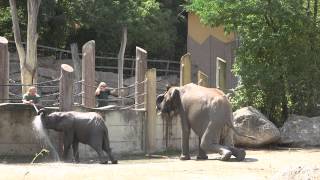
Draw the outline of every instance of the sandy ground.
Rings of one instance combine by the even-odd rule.
[[[141,180],[146,179],[181,179],[185,180],[190,179],[245,179],[247,180],[252,179],[256,180],[271,179],[320,179],[320,149],[279,149],[277,150],[247,150],[247,155],[245,161],[236,163],[233,159],[231,162],[223,162],[218,159],[218,154],[209,154],[209,160],[198,161],[194,159],[187,161],[180,161],[177,156],[166,157],[149,159],[145,158],[130,160],[120,160],[118,165],[103,165],[94,163],[84,164],[60,163],[38,163],[32,164],[24,163],[0,164],[0,180],[21,179],[29,180],[60,179],[88,179],[92,180],[99,179],[137,179]]]

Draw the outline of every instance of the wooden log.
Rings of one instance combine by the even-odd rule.
[[[73,68],[70,66],[66,64],[62,64],[61,67],[61,76],[59,90],[60,94],[59,99],[59,110],[62,111],[71,111],[73,108]],[[63,148],[63,134],[61,133],[59,133],[58,148],[58,153],[60,156],[61,157],[62,156]]]
[[[81,66],[81,59],[79,58],[78,47],[77,43],[72,43],[70,46],[72,55],[73,67],[74,68],[75,80],[77,82],[74,86],[74,92],[76,95],[81,93],[81,82],[80,84],[81,76],[81,71],[82,73]],[[81,104],[81,96],[75,96],[74,98],[74,102],[80,104]]]
[[[8,40],[5,38],[0,36],[0,103],[4,103],[8,102],[7,99],[9,99],[9,86],[2,86],[9,84],[9,57],[8,44]]]
[[[186,54],[181,57],[181,61],[179,62],[181,62],[180,73],[180,86],[183,86],[184,85],[192,82],[191,77],[191,55],[192,54],[188,53]]]
[[[68,111],[72,110],[73,100],[73,68],[70,66],[66,64],[62,64],[61,67],[61,76],[59,89],[60,93],[59,102],[60,104],[59,109],[60,107],[60,111]]]
[[[82,96],[82,105],[86,107],[93,108],[96,106],[95,95],[95,88],[96,90],[95,83],[95,42],[96,41],[92,40],[84,44],[82,48],[82,82],[82,90],[84,94]]]
[[[199,70],[197,74],[198,78],[198,85],[206,87],[208,87],[209,83],[208,85],[208,76],[203,72]]]
[[[125,26],[122,28],[123,34],[121,42],[120,50],[118,56],[118,89],[118,94],[119,98],[123,96],[123,94],[121,88],[123,88],[123,71],[125,50],[127,42],[127,27]],[[125,104],[124,103],[124,101],[121,101],[121,105]]]
[[[145,146],[146,144],[145,150],[147,154],[148,154],[152,153],[156,151],[156,121],[157,117],[156,106],[156,95],[157,97],[156,90],[156,69],[154,68],[149,70],[148,70],[146,74],[146,88],[147,92],[145,96],[145,107],[147,115],[145,116],[147,116],[145,124],[146,128],[146,135]]]
[[[145,106],[141,103],[144,103],[144,98],[143,94],[145,90],[145,88],[144,83],[142,83],[145,79],[145,75],[147,68],[147,51],[139,47],[136,47],[136,68],[135,73],[136,71],[135,78],[136,82],[135,89],[135,108],[137,109],[142,108]]]

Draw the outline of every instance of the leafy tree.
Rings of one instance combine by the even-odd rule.
[[[126,54],[132,57],[135,53],[135,46],[140,46],[146,49],[150,58],[179,59],[182,53],[184,53],[186,48],[186,21],[178,16],[182,9],[180,6],[185,1],[151,0],[89,0],[61,0],[57,1],[51,0],[42,0],[39,12],[38,21],[39,43],[40,44],[63,48],[68,48],[72,42],[77,42],[79,46],[92,39],[96,41],[96,54],[106,54],[112,56],[116,56],[120,46],[120,42],[122,35],[122,28],[125,24],[128,28],[128,40]],[[9,3],[3,0],[0,0],[0,26],[1,24],[0,32],[9,39],[14,39],[11,30],[11,22],[9,9]],[[21,29],[22,38],[26,36],[26,31],[24,27],[27,23],[27,16],[26,1],[17,1],[17,6]]]
[[[200,18],[203,23],[213,26],[224,25],[226,33],[234,30],[238,35],[240,44],[236,51],[237,55],[233,71],[240,77],[240,85],[237,89],[235,98],[232,101],[236,108],[243,106],[252,105],[259,109],[273,121],[279,125],[286,119],[289,113],[296,113],[310,116],[319,115],[319,110],[316,104],[320,102],[320,94],[318,90],[320,86],[316,78],[320,76],[320,64],[319,57],[320,43],[318,5],[318,0],[249,0],[245,1],[227,0],[191,0],[187,6],[187,9],[196,13]]]

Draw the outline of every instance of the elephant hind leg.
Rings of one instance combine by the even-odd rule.
[[[105,160],[103,152],[101,145],[99,146],[101,147],[97,146],[92,146],[93,149],[97,152],[99,159],[100,163],[103,164],[107,164],[108,162],[109,161]]]
[[[235,156],[237,161],[243,161],[245,159],[246,153],[244,149],[236,148],[234,146],[233,136],[234,134],[232,129],[227,126],[225,126],[223,132],[221,136],[221,144],[222,144],[228,147],[231,151],[233,156]]]
[[[90,142],[89,145],[97,152],[99,159],[99,160],[101,164],[107,164],[108,162],[105,157],[103,151],[103,139],[101,137],[97,138],[97,136],[92,136],[89,142]]]
[[[79,142],[78,141],[74,141],[72,145],[74,159],[76,163],[77,163],[81,162],[79,160],[79,149],[78,151],[79,147],[78,149],[79,146]]]
[[[197,158],[197,160],[204,160],[208,159],[208,157],[205,151],[200,147],[201,143],[201,137],[199,137],[199,144],[198,148],[199,150]]]
[[[103,147],[102,147],[103,149],[107,154],[112,164],[116,164],[119,162],[113,158],[112,154],[109,141],[108,137],[105,137],[103,141],[104,141],[103,143]]]
[[[219,123],[212,121],[211,121],[208,126],[206,130],[201,139],[200,148],[206,152],[210,152],[219,153],[221,156],[221,160],[224,161],[228,161],[230,158],[232,154],[231,150],[226,146],[220,145],[219,142],[220,142],[221,128],[217,128],[221,126]]]

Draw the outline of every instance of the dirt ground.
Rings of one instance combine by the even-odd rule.
[[[31,180],[56,179],[88,179],[92,180],[99,179],[137,179],[141,180],[146,179],[184,179],[182,180],[191,179],[245,179],[247,180],[252,179],[256,180],[271,179],[320,179],[320,149],[294,149],[285,148],[274,150],[247,150],[247,155],[245,161],[236,163],[233,159],[231,162],[223,162],[218,159],[218,154],[209,154],[209,160],[198,161],[194,159],[187,161],[180,161],[177,155],[167,157],[163,156],[159,158],[150,158],[138,157],[125,160],[119,160],[119,164],[115,165],[103,165],[95,163],[78,164],[68,163],[36,163],[32,164],[24,163],[4,163],[0,164],[0,180],[20,179]]]

